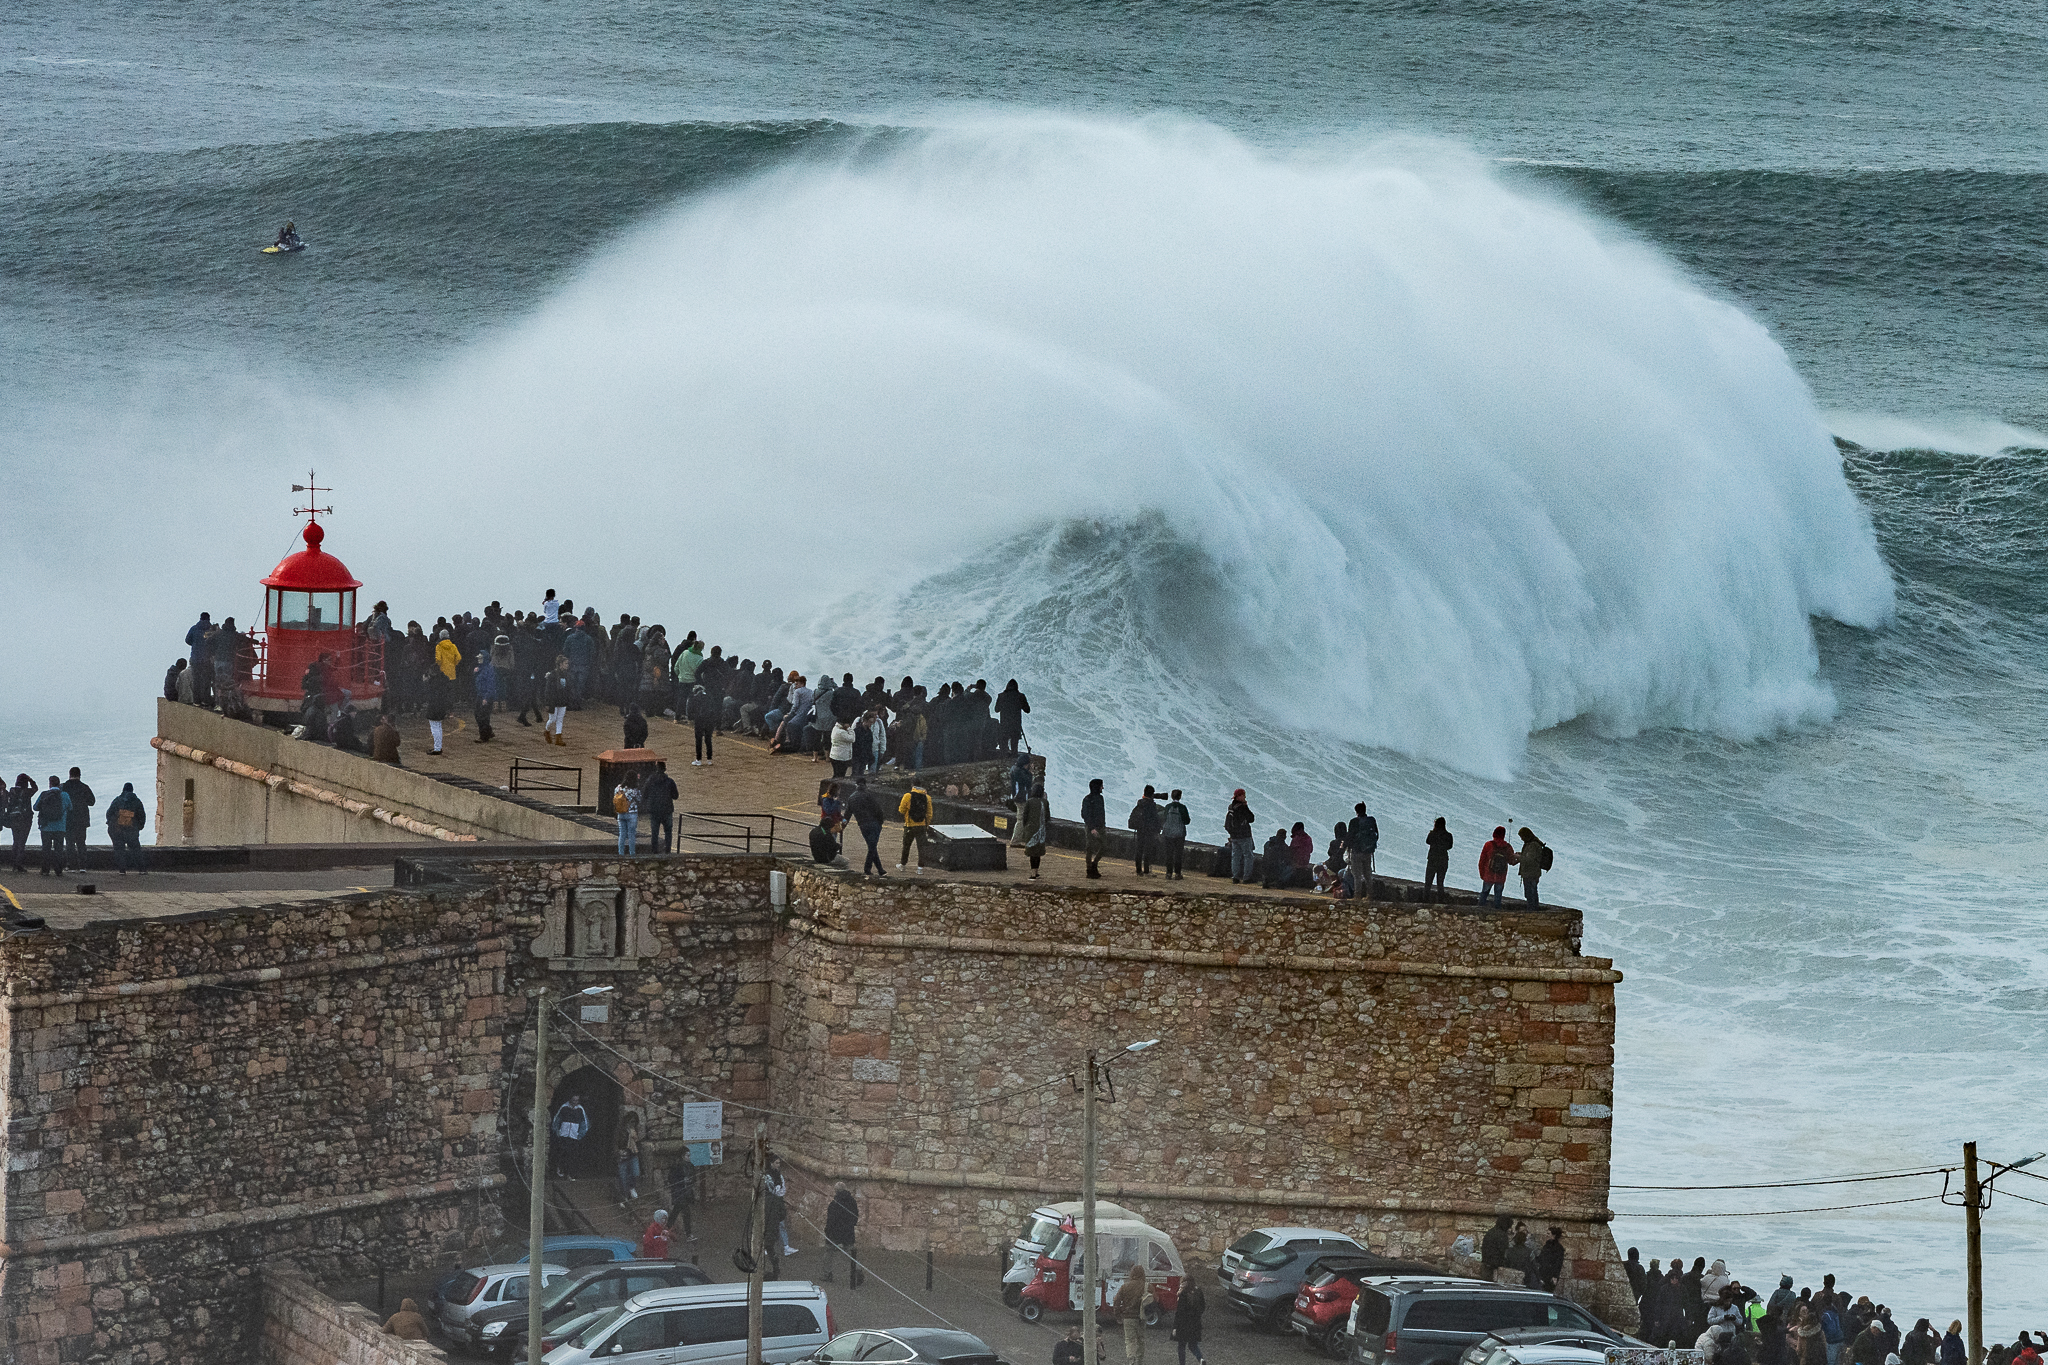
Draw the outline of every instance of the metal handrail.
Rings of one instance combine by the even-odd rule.
[[[516,794],[524,791],[543,792],[573,792],[575,798],[571,805],[581,805],[581,793],[583,772],[581,766],[537,762],[515,758],[511,764],[507,789]],[[520,775],[524,772],[547,772],[572,773],[576,776],[574,784],[554,783],[528,781],[522,784]]]
[[[732,833],[685,834],[678,827],[677,838],[688,837],[703,842],[734,845],[749,853],[754,853],[753,843],[758,838],[764,838],[767,854],[774,857],[776,837],[776,816],[771,813],[733,812],[694,812],[676,811],[676,820],[692,820],[722,827]],[[751,822],[763,819],[769,823],[765,836],[757,834]]]

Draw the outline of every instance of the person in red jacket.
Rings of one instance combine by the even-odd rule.
[[[1478,861],[1478,869],[1481,881],[1479,904],[1483,907],[1490,895],[1496,907],[1502,906],[1505,882],[1509,867],[1520,859],[1507,839],[1505,826],[1496,826],[1492,838],[1481,849]]]
[[[667,1259],[670,1245],[669,1218],[666,1210],[658,1210],[643,1233],[639,1248],[639,1254],[642,1259]]]

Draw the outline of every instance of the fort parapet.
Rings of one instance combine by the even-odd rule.
[[[742,1136],[759,1109],[797,1172],[796,1211],[818,1219],[832,1179],[856,1181],[865,1202],[864,1235],[886,1246],[991,1253],[1036,1202],[1073,1195],[1079,1181],[1079,1099],[1065,1080],[1085,1052],[1158,1036],[1161,1046],[1117,1069],[1117,1103],[1105,1108],[1102,1191],[1166,1226],[1188,1252],[1213,1252],[1243,1227],[1294,1220],[1349,1229],[1377,1251],[1441,1260],[1503,1210],[1566,1226],[1571,1293],[1625,1323],[1626,1287],[1606,1225],[1615,971],[1579,954],[1576,911],[1490,913],[1195,892],[888,881],[746,856],[469,858],[453,850],[398,862],[395,888],[275,906],[108,922],[0,941],[0,1039],[7,1057],[0,1305],[12,1361],[250,1361],[260,1336],[255,1269],[285,1256],[328,1283],[384,1267],[448,1265],[500,1239],[532,1100],[532,992],[612,984],[606,1018],[565,1022],[544,1086],[586,1090],[604,1155],[620,1109],[639,1111],[655,1153],[676,1148],[682,1093],[652,1079],[667,1076],[727,1100],[729,1132]],[[770,903],[775,870],[787,874],[787,905]]]

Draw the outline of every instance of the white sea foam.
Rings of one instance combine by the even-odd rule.
[[[1872,450],[1927,450],[1992,457],[2017,448],[2037,450],[2048,449],[2048,434],[1990,418],[1965,414],[1941,416],[1913,416],[1867,411],[1829,411],[1824,417],[1832,430],[1845,439]]]
[[[1297,159],[1264,154],[1208,127],[1011,117],[944,129],[686,203],[619,244],[535,316],[446,375],[389,435],[398,460],[563,470],[653,491],[656,523],[706,565],[750,566],[728,600],[755,615],[767,599],[821,608],[851,587],[912,586],[997,544],[1078,521],[1123,525],[1154,513],[1196,556],[1216,613],[1133,623],[1206,662],[1280,721],[1497,775],[1514,768],[1528,733],[1580,716],[1612,734],[1671,724],[1747,738],[1830,715],[1808,618],[1876,625],[1892,610],[1892,586],[1809,393],[1779,348],[1753,320],[1691,286],[1659,256],[1567,207],[1504,186],[1479,159],[1437,144],[1403,143]],[[560,519],[577,538],[601,542],[626,500],[566,498]],[[944,625],[956,603],[926,591],[870,609],[905,629]],[[1012,609],[1060,591],[1052,579],[1019,574],[1004,585]],[[490,533],[475,523],[449,528],[458,541]],[[738,517],[769,494],[781,511]]]

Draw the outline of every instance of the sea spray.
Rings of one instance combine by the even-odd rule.
[[[1809,618],[1875,626],[1892,610],[1892,584],[1809,393],[1767,331],[1644,247],[1570,207],[1509,186],[1463,151],[1419,141],[1278,157],[1200,125],[1012,117],[981,120],[789,167],[676,207],[608,252],[540,312],[442,374],[367,444],[404,469],[503,470],[528,491],[569,470],[599,491],[561,498],[554,525],[602,562],[660,544],[684,565],[679,590],[733,630],[769,615],[864,647],[951,667],[993,669],[1016,657],[1016,621],[1056,603],[1066,639],[1113,615],[1157,663],[1227,686],[1274,722],[1500,775],[1514,768],[1529,733],[1581,716],[1609,734],[1678,725],[1745,739],[1831,715]],[[1089,557],[1145,526],[1176,544],[1183,584],[1128,583],[1133,603],[1065,587],[1117,571]],[[1078,698],[1115,688],[1090,651],[1066,650],[1048,684]],[[484,554],[490,522],[466,517],[446,528],[456,559]],[[928,579],[966,566],[1001,592],[965,595]]]

